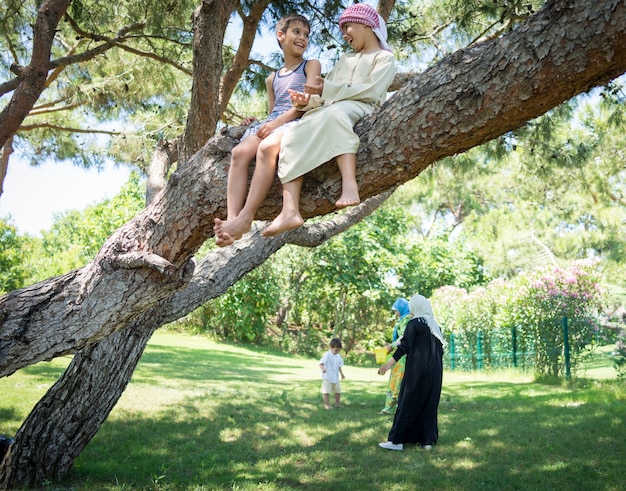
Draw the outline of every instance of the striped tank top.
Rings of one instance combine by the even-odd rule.
[[[268,119],[273,119],[284,112],[292,108],[291,96],[286,89],[290,89],[302,92],[306,81],[306,74],[305,69],[307,61],[305,60],[294,70],[288,74],[280,75],[280,70],[276,72],[272,84],[275,97],[275,101],[273,109]]]

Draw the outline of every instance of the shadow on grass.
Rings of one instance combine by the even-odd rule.
[[[62,375],[73,356],[64,356],[55,359],[49,362],[42,362],[19,369],[22,373],[37,377],[46,382],[58,380],[57,379]]]
[[[183,391],[191,380],[197,383],[181,400],[148,415],[123,409],[109,419],[77,461],[66,483],[74,489],[84,489],[337,490],[404,490],[427,489],[464,490],[538,490],[616,490],[624,488],[623,466],[626,461],[625,401],[600,399],[585,391],[532,383],[455,381],[444,385],[440,410],[440,442],[431,453],[411,446],[400,452],[384,451],[377,444],[385,439],[393,419],[376,414],[384,400],[385,379],[374,382],[348,378],[343,385],[345,408],[328,411],[322,408],[318,378],[293,376],[306,365],[315,365],[315,360],[295,364],[290,358],[255,354],[249,351],[211,351],[155,346],[143,358],[134,383],[151,384],[163,379],[179,381]]]

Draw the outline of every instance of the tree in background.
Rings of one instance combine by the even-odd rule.
[[[626,218],[626,172],[621,157],[625,149],[619,135],[623,132],[624,95],[612,85],[591,97],[583,96],[514,131],[464,154],[442,160],[400,191],[400,201],[414,210],[428,226],[422,231],[426,236],[433,230],[452,229],[456,238],[466,242],[484,258],[486,270],[490,276],[514,276],[522,270],[582,259],[591,256],[603,259],[598,265],[606,275],[607,281],[623,287],[625,260],[623,234],[623,225]],[[592,100],[601,102],[593,105]]]
[[[5,293],[20,287],[24,284],[24,279],[28,273],[27,268],[24,263],[25,258],[29,252],[30,239],[19,236],[15,227],[3,220],[0,220],[0,293]]]

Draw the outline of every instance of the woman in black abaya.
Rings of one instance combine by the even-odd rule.
[[[382,448],[393,450],[403,450],[404,443],[417,444],[428,450],[437,443],[438,435],[437,414],[442,385],[443,363],[443,346],[445,342],[439,326],[435,320],[430,302],[422,295],[414,295],[409,302],[410,313],[412,318],[407,325],[399,346],[391,359],[377,370],[383,376],[401,357],[407,355],[405,373],[400,390],[397,409],[387,441],[379,444]]]

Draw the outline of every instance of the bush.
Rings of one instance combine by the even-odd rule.
[[[576,262],[569,269],[551,268],[535,270],[519,276],[510,281],[496,280],[484,288],[478,288],[470,293],[456,287],[446,287],[436,290],[432,297],[433,308],[448,337],[454,334],[455,352],[459,361],[456,366],[472,369],[503,366],[502,355],[513,352],[513,329],[516,334],[516,351],[520,353],[534,353],[533,367],[538,375],[562,376],[564,369],[563,319],[567,318],[569,333],[570,359],[571,368],[575,369],[581,360],[586,348],[594,342],[599,330],[597,320],[602,309],[605,296],[600,284],[600,276],[595,269],[595,262]],[[478,360],[476,348],[480,337],[483,357]]]

